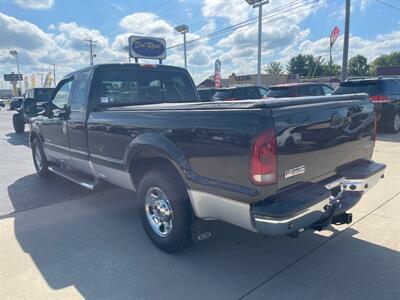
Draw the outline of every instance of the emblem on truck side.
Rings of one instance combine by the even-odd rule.
[[[305,165],[303,165],[292,169],[286,170],[284,176],[285,179],[298,175],[306,173],[305,172]]]

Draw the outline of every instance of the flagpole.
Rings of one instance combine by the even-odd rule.
[[[330,44],[330,56],[329,71],[329,81],[331,87],[332,85],[332,44]]]

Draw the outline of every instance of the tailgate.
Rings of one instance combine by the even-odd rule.
[[[270,107],[275,125],[277,144],[278,179],[277,190],[299,182],[316,182],[336,174],[336,168],[364,158],[371,158],[374,145],[374,113],[372,104],[365,93],[356,95],[319,97],[310,97],[285,102],[290,105],[280,106],[276,104]]]

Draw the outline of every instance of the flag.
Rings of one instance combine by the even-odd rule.
[[[35,74],[32,74],[31,77],[31,87],[34,88],[35,88],[36,84],[36,81]]]
[[[53,80],[51,72],[49,72],[46,77],[45,84],[44,82],[44,87],[48,88],[51,87],[52,81]]]
[[[215,86],[216,88],[220,88],[221,86],[221,74],[220,76],[221,70],[221,63],[219,59],[218,58],[215,62],[215,72],[214,76],[215,82]]]
[[[24,79],[24,84],[25,90],[28,90],[28,76],[25,76]]]
[[[332,48],[338,37],[340,32],[340,30],[338,26],[335,26],[332,31],[330,37],[330,47]]]

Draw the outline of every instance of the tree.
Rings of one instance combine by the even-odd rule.
[[[302,77],[313,77],[325,75],[325,69],[326,63],[325,65],[324,60],[321,56],[315,57],[312,55],[304,55],[300,54],[295,57],[291,58],[287,66],[288,72],[294,74],[298,74]]]
[[[264,69],[267,74],[270,74],[279,75],[283,74],[283,67],[280,62],[276,61],[273,61]]]
[[[354,76],[364,76],[368,75],[369,71],[369,67],[366,56],[360,55],[356,55],[349,60],[349,66],[348,71],[349,75]]]
[[[287,71],[292,74],[298,74],[303,77],[307,76],[308,71],[306,57],[305,55],[300,54],[295,57],[292,57],[289,62],[287,66]]]
[[[372,75],[376,75],[376,69],[379,67],[396,66],[400,66],[400,51],[396,52],[392,52],[391,54],[387,55],[382,55],[376,58],[372,63],[370,67],[370,74]]]

